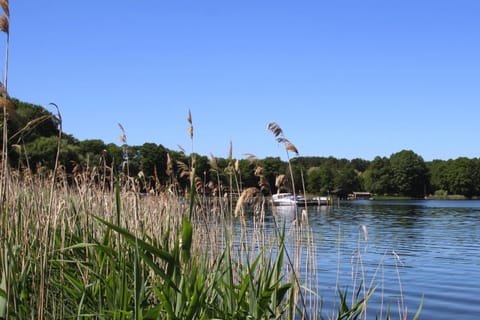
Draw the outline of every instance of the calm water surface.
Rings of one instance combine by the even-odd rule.
[[[308,214],[309,218],[311,249],[303,255],[305,268],[315,268],[308,273],[316,279],[309,279],[310,283],[315,284],[315,290],[323,299],[322,316],[328,317],[336,307],[335,289],[337,286],[349,288],[349,293],[354,290],[359,277],[366,279],[368,283],[373,282],[377,289],[368,306],[369,318],[373,318],[377,315],[384,315],[389,305],[392,319],[400,318],[399,311],[403,304],[408,311],[408,318],[412,319],[423,297],[424,304],[420,319],[480,319],[480,201],[423,201],[360,201],[344,202],[337,206],[330,207],[310,208]],[[288,228],[293,216],[293,212],[280,212]],[[293,239],[289,239],[289,250],[296,251]],[[309,263],[313,257],[314,263]]]

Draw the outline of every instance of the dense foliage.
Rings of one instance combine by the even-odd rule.
[[[480,195],[480,159],[462,158],[425,162],[421,156],[410,150],[403,150],[388,157],[377,157],[371,161],[356,158],[351,160],[329,157],[297,157],[292,159],[295,189],[301,190],[304,185],[307,192],[317,194],[328,194],[335,190],[341,190],[346,194],[356,191],[367,191],[379,195],[396,195],[414,197],[423,197],[429,195],[462,195],[469,198]],[[142,192],[158,191],[171,178],[167,173],[168,169],[176,173],[175,181],[179,190],[185,190],[188,184],[188,179],[181,175],[181,163],[188,163],[188,157],[181,151],[174,151],[154,143],[146,143],[140,146],[106,144],[101,140],[86,140],[82,141],[63,133],[60,161],[66,173],[70,175],[80,168],[97,168],[104,170],[110,169],[118,173],[127,170],[130,176],[141,177]],[[57,120],[49,111],[42,107],[12,99],[12,109],[9,113],[8,129],[11,134],[9,141],[10,161],[13,168],[34,173],[49,172],[54,166],[59,131]],[[254,171],[258,167],[264,168],[262,173],[272,193],[277,192],[276,177],[282,173],[289,177],[288,163],[277,157],[268,157],[264,159],[240,159],[233,165],[234,159],[213,158],[197,155],[196,159],[197,177],[205,192],[229,193],[228,186],[236,185],[245,188],[257,185],[258,181]],[[235,183],[231,182],[234,177],[231,170],[235,170]],[[166,167],[169,160],[171,168]]]

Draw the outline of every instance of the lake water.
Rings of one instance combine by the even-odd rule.
[[[376,290],[368,304],[367,318],[384,317],[389,307],[392,320],[402,318],[407,314],[409,319],[413,318],[423,298],[422,319],[480,319],[480,201],[351,201],[328,207],[308,208],[308,231],[300,238],[311,243],[308,250],[302,253],[303,274],[308,274],[315,279],[303,279],[322,299],[321,315],[327,319],[339,305],[335,287],[348,288],[349,297],[356,291],[362,280],[370,286],[375,286]],[[294,215],[292,211],[277,213],[287,226],[288,251],[298,250],[298,235],[288,230]],[[317,297],[310,293],[306,298],[310,304]],[[271,218],[267,218],[267,224],[272,223]]]

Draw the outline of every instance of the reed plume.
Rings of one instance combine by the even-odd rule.
[[[235,216],[242,215],[243,217],[244,213],[244,205],[251,199],[258,196],[259,190],[255,187],[251,187],[244,190],[238,200],[236,204],[235,211]]]
[[[122,143],[123,155],[123,159],[122,168],[126,167],[127,178],[128,177],[130,177],[129,164],[128,146],[126,132],[122,124],[118,122],[118,126],[121,131],[120,142]]]
[[[278,143],[280,143],[284,145],[286,152],[289,168],[291,178],[291,182],[294,195],[295,193],[295,183],[293,173],[293,171],[290,158],[289,151],[295,153],[296,155],[300,155],[299,154],[298,150],[295,145],[288,140],[284,135],[283,131],[279,125],[275,122],[272,122],[268,124],[267,129],[271,131],[276,139]]]
[[[187,120],[189,124],[188,131],[190,137],[193,141],[194,128],[193,130],[193,124],[191,112],[189,109]]]

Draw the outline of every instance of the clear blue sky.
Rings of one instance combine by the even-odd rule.
[[[46,107],[50,101],[59,105],[64,119],[64,131],[80,139],[99,139],[120,144],[118,122],[125,127],[128,143],[136,146],[150,141],[178,151],[178,144],[190,152],[187,117],[191,109],[195,129],[194,150],[200,154],[227,157],[231,140],[234,158],[242,158],[244,153],[251,153],[260,158],[271,156],[285,157],[285,152],[266,129],[268,122],[276,121],[303,156],[331,156],[350,159],[357,157],[370,160],[377,156],[388,156],[403,149],[413,150],[427,160],[480,156],[480,1],[476,0],[281,1],[146,0],[142,1],[70,1],[62,0],[26,1],[10,0],[10,56],[8,88],[11,96]]]

